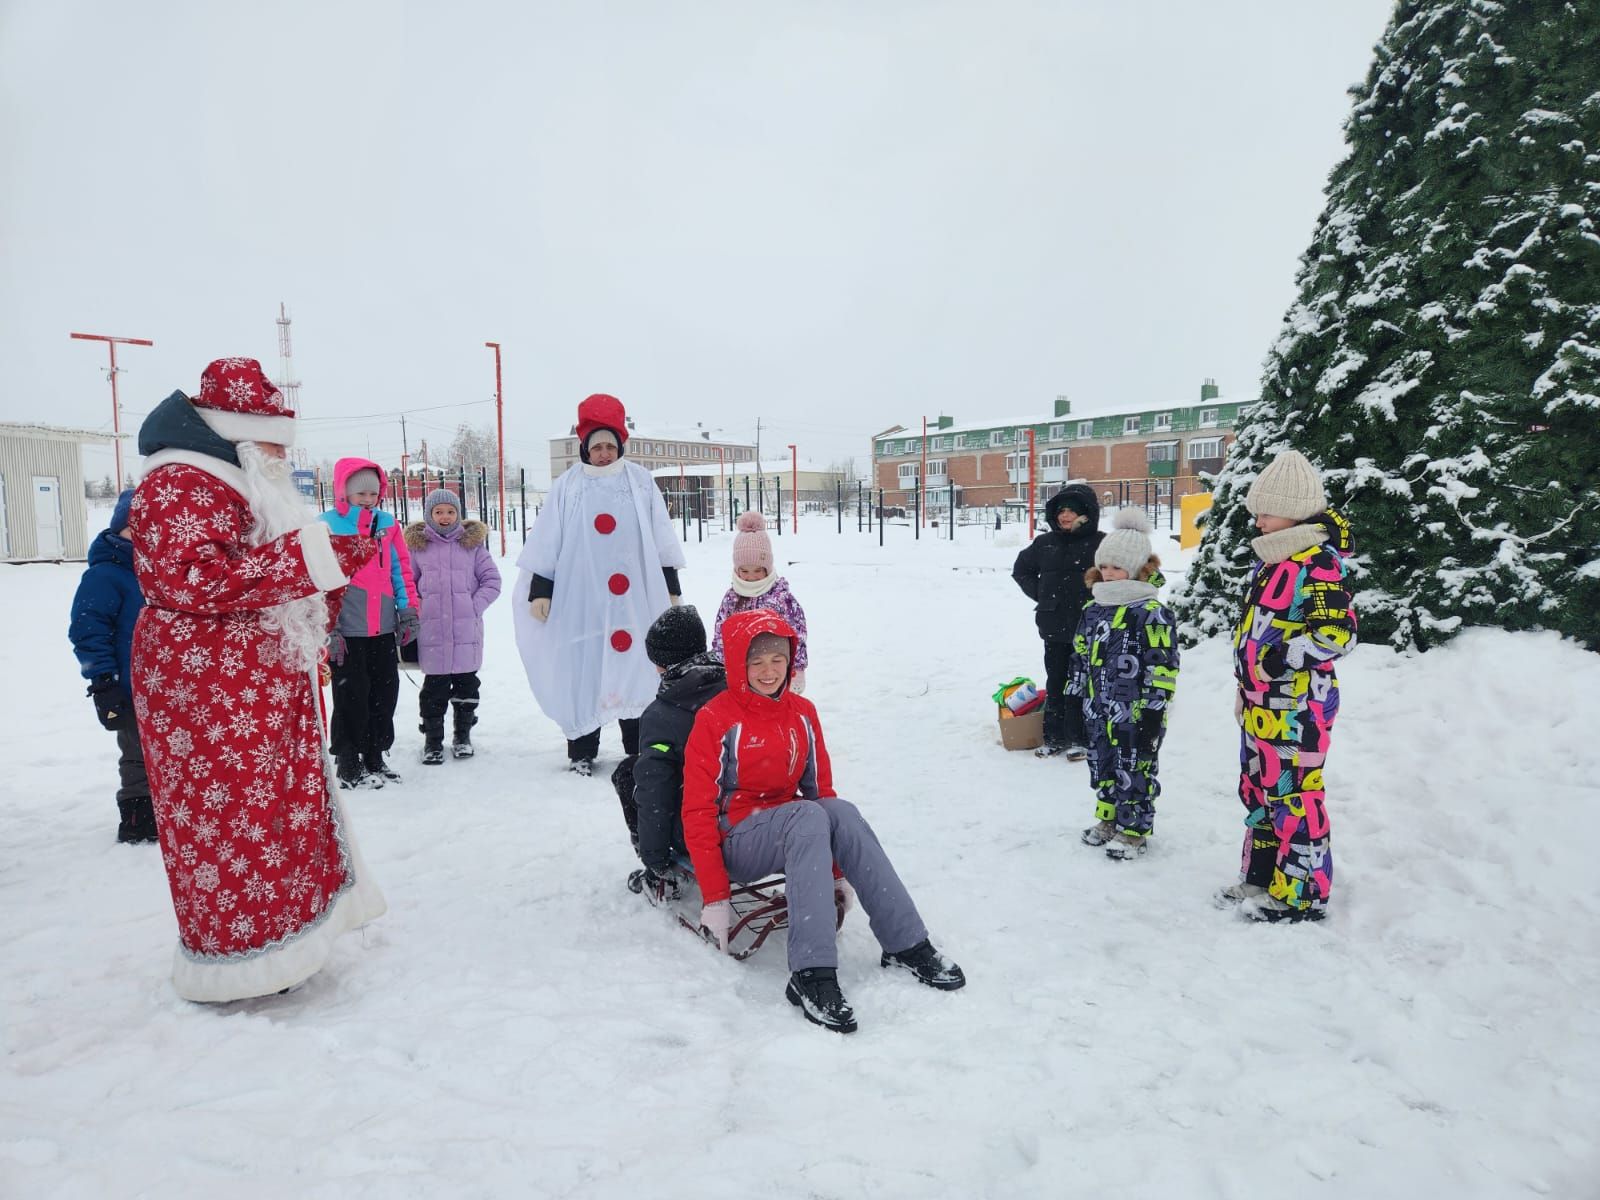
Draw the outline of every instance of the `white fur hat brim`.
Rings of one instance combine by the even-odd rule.
[[[226,440],[234,443],[246,441],[291,446],[295,443],[296,421],[292,416],[281,415],[247,414],[195,406],[195,410],[211,429]]]

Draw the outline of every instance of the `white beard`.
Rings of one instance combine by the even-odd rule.
[[[253,521],[246,540],[253,546],[263,546],[316,520],[318,516],[294,487],[289,460],[266,455],[255,442],[243,441],[235,444],[245,479],[245,495]],[[263,610],[260,625],[270,633],[276,633],[284,666],[307,672],[315,667],[327,638],[328,609],[324,594],[320,592]]]

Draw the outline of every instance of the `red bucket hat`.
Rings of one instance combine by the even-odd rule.
[[[265,375],[258,361],[250,358],[233,357],[214,360],[203,371],[199,393],[190,401],[211,429],[230,442],[252,441],[292,446],[295,436],[295,413],[284,404],[281,392]]]

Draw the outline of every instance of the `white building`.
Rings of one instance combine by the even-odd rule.
[[[86,558],[88,540],[81,447],[86,444],[112,444],[113,436],[95,432],[31,424],[0,423],[0,561],[47,561]]]
[[[626,457],[649,470],[706,465],[715,469],[719,461],[726,465],[755,461],[755,445],[746,443],[713,436],[713,431],[698,425],[691,428],[657,425],[641,430],[630,417]],[[578,439],[574,425],[567,436],[550,439],[550,465],[552,482],[572,465],[580,461]]]

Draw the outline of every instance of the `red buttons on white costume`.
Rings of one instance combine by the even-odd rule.
[[[627,631],[617,630],[611,635],[610,642],[613,649],[618,652],[625,652],[631,647],[633,639]]]
[[[616,518],[607,513],[601,513],[594,518],[594,528],[602,535],[613,533],[617,525]]]
[[[617,573],[610,576],[608,583],[609,589],[612,594],[620,596],[629,591],[630,583],[626,575]]]

